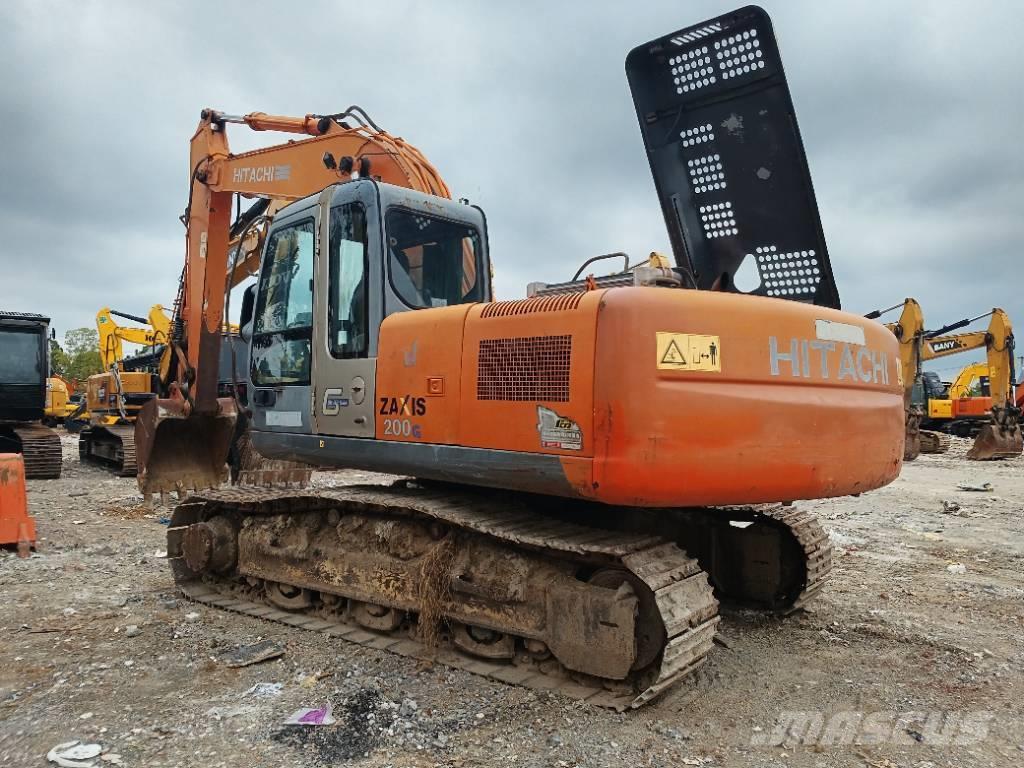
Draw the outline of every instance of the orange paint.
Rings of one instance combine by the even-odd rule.
[[[904,425],[902,389],[897,374],[897,341],[885,327],[839,311],[789,301],[712,292],[647,288],[624,288],[561,296],[402,313],[383,322],[377,370],[378,395],[426,397],[426,414],[398,414],[419,428],[419,437],[385,434],[378,414],[377,439],[436,443],[559,456],[567,479],[575,493],[609,503],[658,506],[717,505],[818,498],[862,492],[886,484],[898,475],[902,462]],[[681,334],[678,347],[690,356],[695,344],[714,342],[713,365],[706,351],[705,370],[682,370],[658,359],[657,334]],[[444,397],[427,397],[430,378],[443,378],[447,388]],[[833,340],[852,333],[856,342]],[[415,361],[407,354],[415,342]]]
[[[594,466],[595,496],[611,503],[663,505],[708,505],[820,498],[859,492],[886,484],[898,475],[902,462],[904,422],[901,388],[896,375],[897,341],[884,327],[839,311],[785,300],[708,292],[641,289],[606,291],[599,324],[596,360],[595,409],[605,416],[599,421]],[[720,338],[721,373],[687,372],[657,369],[655,331],[713,335]],[[830,343],[817,338],[816,319],[864,328],[865,346],[832,342],[836,350],[825,349],[825,367],[816,348]],[[878,383],[862,381],[875,373],[866,362],[870,351],[887,359]],[[776,358],[777,375],[772,373],[771,337],[779,351],[792,352],[792,340],[797,340],[797,361]],[[847,348],[854,373],[840,368]]]
[[[387,318],[381,327],[377,365],[376,394],[376,435],[382,439],[455,445],[459,440],[460,418],[462,348],[461,343],[467,316],[475,306],[467,304],[424,311],[396,313]],[[419,428],[406,434],[400,429],[397,434],[393,426],[395,421]],[[440,394],[431,390],[431,381],[441,382]]]
[[[980,418],[988,415],[993,406],[993,398],[986,396],[962,398],[951,401],[953,418]]]
[[[32,546],[36,542],[35,521],[28,513],[23,457],[19,454],[0,454],[0,545],[12,545],[27,540]]]
[[[593,454],[593,358],[597,314],[603,292],[597,291],[567,296],[476,305],[470,313],[462,346],[463,354],[460,444],[464,446],[587,457]],[[541,406],[577,424],[583,436],[581,449],[543,448],[538,428],[538,410]]]

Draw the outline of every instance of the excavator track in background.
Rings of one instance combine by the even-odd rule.
[[[10,431],[16,435],[21,444],[21,451],[24,461],[26,479],[52,479],[59,478],[61,473],[62,451],[60,437],[55,431],[40,424],[23,424],[10,427]]]
[[[947,452],[951,445],[951,438],[949,434],[942,432],[931,430],[920,430],[921,452],[927,454],[942,454]]]
[[[354,486],[317,492],[269,491],[237,488],[198,494],[176,506],[168,532],[168,554],[178,586],[190,598],[209,605],[336,636],[359,644],[417,658],[428,658],[505,683],[558,692],[618,711],[643,705],[699,667],[711,649],[718,621],[718,603],[701,566],[670,540],[654,535],[598,529],[540,515],[528,508],[530,498],[468,490],[448,491],[398,484],[391,486]]]
[[[83,429],[80,434],[79,445],[79,456],[81,461],[101,465],[115,470],[120,477],[134,477],[137,473],[134,427],[133,423],[103,426],[90,426]]]

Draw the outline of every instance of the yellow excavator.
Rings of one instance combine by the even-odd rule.
[[[104,369],[109,370],[112,365],[121,364],[125,358],[122,342],[132,343],[161,352],[165,347],[171,331],[171,320],[165,308],[159,304],[155,304],[150,309],[145,318],[138,316],[103,308],[97,314],[96,319],[101,357]],[[146,327],[123,326],[117,323],[115,317],[130,320]]]
[[[167,353],[171,322],[163,307],[158,304],[152,307],[145,318],[116,311],[103,307],[96,315],[100,351],[104,372],[88,377],[84,407],[88,414],[88,424],[80,433],[79,452],[80,460],[112,467],[120,476],[136,476],[134,434],[134,420],[140,408],[157,394],[155,381],[158,375],[152,368],[169,365]],[[150,367],[139,370],[127,370],[123,346],[124,342],[144,346],[151,361]],[[120,325],[115,317],[139,323],[143,327]]]
[[[930,411],[925,424],[941,423],[944,429],[965,434],[973,433],[977,423],[982,424],[976,435],[974,444],[967,455],[967,459],[978,460],[1009,458],[1021,455],[1024,449],[1020,424],[1021,411],[1014,401],[1013,384],[1015,380],[1014,339],[1010,319],[1002,309],[994,307],[991,311],[973,318],[968,318],[924,334],[921,356],[923,362],[981,348],[986,349],[991,406],[987,411],[987,422],[983,408],[978,412],[973,412],[970,398],[961,407],[959,398],[949,400],[948,421],[936,420]],[[949,333],[967,326],[986,317],[991,317],[987,330],[953,334]],[[960,429],[960,421],[971,428],[968,433]]]
[[[1011,322],[1005,312],[998,308],[974,318],[964,319],[933,331],[926,331],[920,304],[914,298],[906,298],[903,302],[883,310],[870,311],[865,317],[874,320],[893,310],[902,309],[899,321],[885,324],[899,341],[906,421],[905,461],[911,461],[921,453],[943,453],[949,448],[948,423],[953,417],[943,420],[940,413],[931,413],[922,368],[924,362],[984,347],[988,350],[988,362],[986,366],[990,373],[992,405],[987,414],[989,420],[978,431],[974,445],[968,454],[968,459],[981,460],[1011,457],[1022,454],[1021,430],[1018,424],[1020,413],[1013,400],[1012,383],[1014,379],[1013,338]],[[987,330],[947,335],[987,316],[993,317]],[[985,414],[975,414],[974,419],[976,425]],[[921,427],[943,427],[941,431]]]
[[[883,310],[876,310],[864,315],[868,319],[877,319],[891,311],[902,308],[899,321],[884,324],[895,336],[899,342],[899,358],[902,383],[904,390],[905,427],[904,461],[913,461],[922,453],[945,453],[950,445],[950,438],[941,432],[921,429],[925,413],[917,394],[922,378],[922,350],[926,333],[921,306],[914,298],[906,298],[903,302]]]
[[[66,417],[74,408],[69,409],[70,399],[74,391],[74,384],[58,374],[54,374],[47,378],[46,387],[46,394],[44,414],[42,421],[45,426],[53,427],[63,423]]]

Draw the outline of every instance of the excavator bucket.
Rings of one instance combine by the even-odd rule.
[[[969,460],[988,460],[1018,457],[1024,452],[1024,441],[1019,422],[1019,410],[1014,408],[1003,408],[993,407],[991,421],[985,425],[976,437],[974,444],[967,454]]]
[[[220,397],[216,414],[188,413],[185,401],[175,398],[150,400],[140,411],[135,423],[135,436],[139,486],[147,501],[153,493],[178,492],[218,487],[228,479],[227,459],[235,433],[237,414],[234,399]]]

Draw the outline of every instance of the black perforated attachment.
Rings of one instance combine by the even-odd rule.
[[[769,17],[762,9],[750,6],[637,47],[627,56],[626,69],[648,156],[677,264],[693,272],[699,288],[734,287],[742,292],[793,299],[838,308],[840,303],[832,272],[800,134]]]

